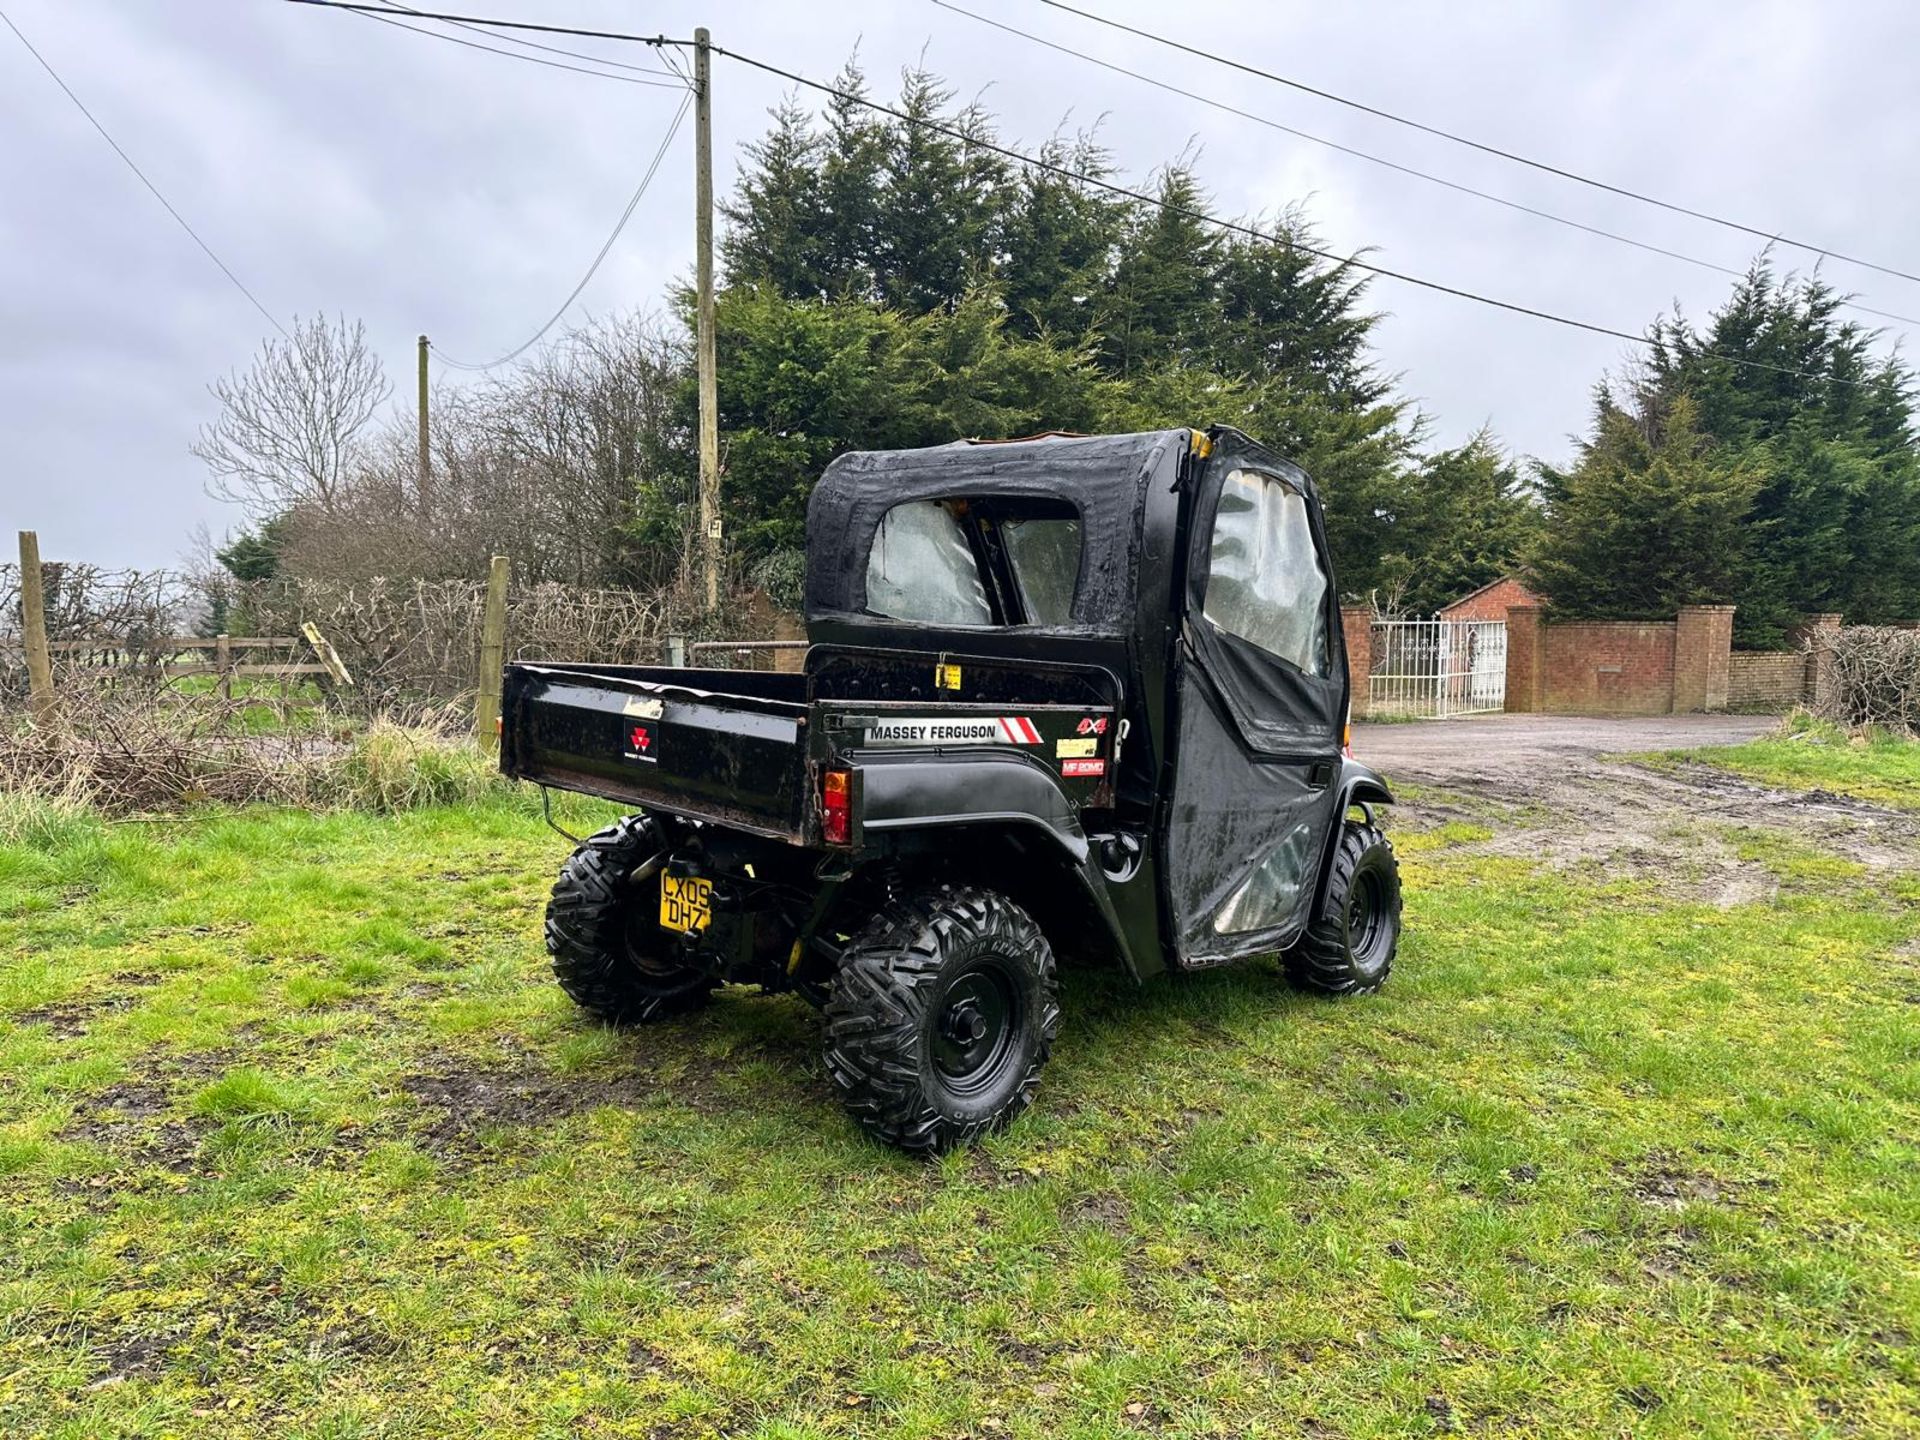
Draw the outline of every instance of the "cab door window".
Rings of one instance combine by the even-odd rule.
[[[1021,601],[1021,613],[1026,623],[1056,626],[1069,624],[1082,557],[1081,525],[1076,517],[1045,515],[1011,515],[998,526]]]
[[[1256,471],[1236,468],[1224,480],[1215,517],[1203,614],[1211,624],[1310,674],[1324,677],[1329,668],[1326,602],[1329,583],[1317,554],[1304,495],[1282,479]]]

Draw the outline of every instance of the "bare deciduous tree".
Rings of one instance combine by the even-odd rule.
[[[333,513],[341,503],[355,464],[361,434],[392,391],[379,361],[368,345],[363,323],[317,316],[296,322],[290,339],[268,339],[248,369],[217,380],[211,388],[221,407],[220,416],[203,429],[191,449],[212,471],[209,494],[242,505],[256,521],[301,508]]]
[[[370,431],[328,501],[305,500],[282,509],[280,561],[284,574],[335,581],[385,577],[472,578],[484,574],[489,554],[509,554],[517,581],[655,588],[678,578],[693,467],[681,402],[688,359],[683,338],[645,314],[603,319],[558,339],[522,365],[472,387],[436,392],[433,414],[434,507],[423,516],[414,498],[415,437],[410,416],[400,415]]]

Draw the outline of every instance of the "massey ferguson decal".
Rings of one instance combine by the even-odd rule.
[[[1029,718],[1023,717],[930,717],[889,719],[868,727],[865,732],[865,745],[1040,744],[1042,737]]]
[[[657,762],[656,739],[653,725],[645,723],[635,723],[629,727],[626,737],[626,745],[623,751],[624,758],[641,761]]]
[[[1062,775],[1066,777],[1099,777],[1105,774],[1106,762],[1104,758],[1089,758],[1087,759],[1064,759],[1061,764]]]

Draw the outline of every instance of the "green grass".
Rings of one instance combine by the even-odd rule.
[[[1798,715],[1789,720],[1780,733],[1737,746],[1673,752],[1666,758],[1703,763],[1776,788],[1803,790],[1819,789],[1885,806],[1920,810],[1920,742],[1883,734],[1853,737],[1836,727]]]
[[[1725,909],[1673,903],[1635,881],[1571,876],[1474,851],[1490,825],[1455,823],[1407,835],[1408,931],[1399,974],[1380,997],[1335,1004],[1290,996],[1269,964],[1134,987],[1102,974],[1069,976],[1064,1030],[1035,1111],[979,1151],[923,1165],[866,1143],[838,1111],[818,1058],[817,1021],[798,1000],[731,993],[704,1015],[636,1034],[588,1024],[546,979],[538,909],[565,848],[521,795],[387,816],[254,813],[178,826],[106,826],[69,815],[0,852],[0,1435],[13,1436],[554,1436],[959,1437],[1550,1435],[1906,1435],[1920,1420],[1920,878],[1862,873],[1756,836],[1742,853],[1791,880],[1770,903]]]

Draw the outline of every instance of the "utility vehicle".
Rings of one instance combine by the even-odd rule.
[[[1349,680],[1320,503],[1307,475],[1231,427],[1096,437],[1051,436],[840,456],[809,500],[803,673],[523,662],[505,674],[501,760],[506,775],[620,801],[635,813],[578,846],[554,886],[544,933],[559,983],[576,1002],[613,1022],[653,1021],[701,1004],[725,982],[796,992],[824,1011],[827,1069],[853,1119],[883,1141],[920,1152],[966,1144],[1029,1104],[1060,1024],[1057,955],[1117,965],[1138,979],[1278,953],[1295,985],[1336,995],[1375,990],[1388,976],[1402,915],[1397,862],[1369,807],[1392,800],[1383,781],[1344,752]]]

